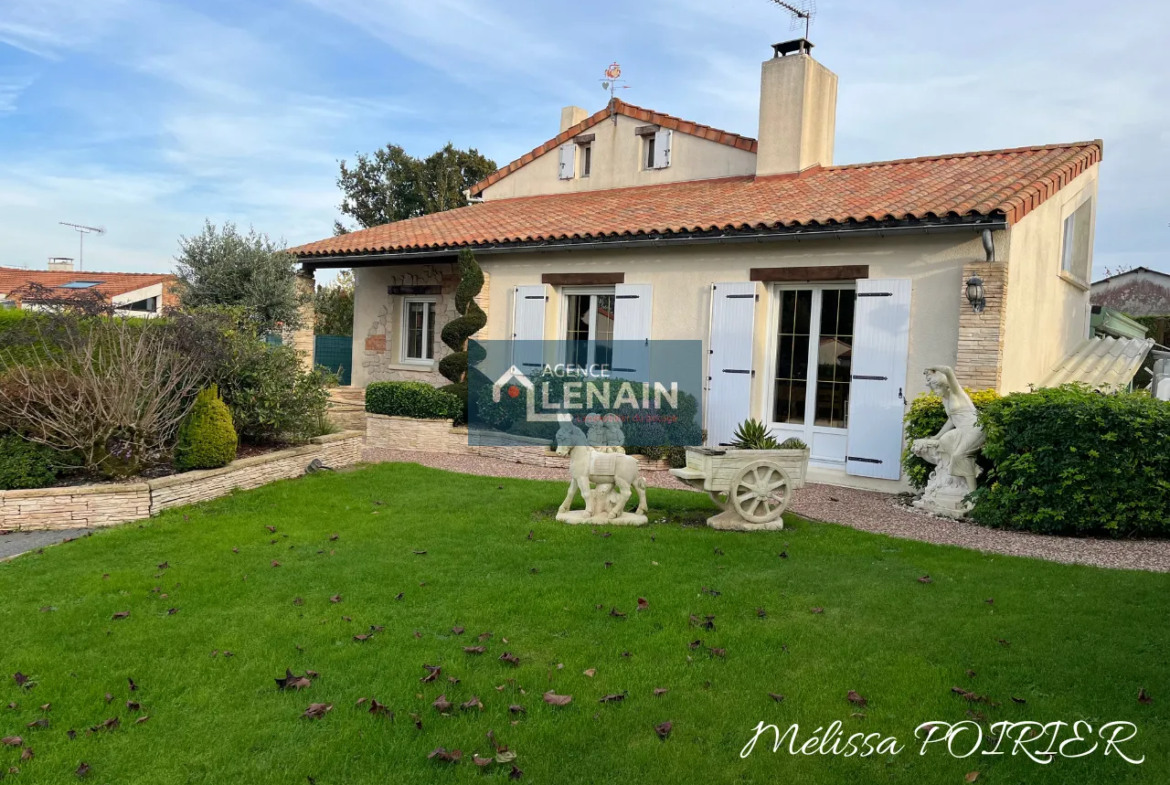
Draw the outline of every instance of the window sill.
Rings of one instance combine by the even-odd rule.
[[[1063,270],[1059,274],[1060,278],[1067,283],[1083,291],[1090,291],[1090,284]]]
[[[393,370],[398,370],[420,372],[433,372],[436,368],[436,363],[432,361],[403,360],[397,363],[391,363],[388,367]]]

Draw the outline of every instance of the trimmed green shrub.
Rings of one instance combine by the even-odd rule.
[[[636,446],[628,448],[627,452],[631,454],[640,454],[651,460],[665,460],[670,468],[681,468],[686,466],[686,446],[664,445],[666,446]]]
[[[374,414],[425,419],[457,419],[462,416],[465,403],[452,393],[423,382],[375,382],[366,387],[366,411]]]
[[[920,457],[910,452],[909,445],[915,439],[932,437],[946,424],[947,416],[942,400],[938,395],[931,393],[922,393],[914,399],[905,418],[905,431],[906,445],[902,457],[902,466],[912,487],[919,490],[925,487],[934,466]],[[988,403],[999,399],[998,393],[993,390],[974,391],[967,389],[966,391],[978,411],[982,411]],[[984,471],[979,478],[984,479],[991,462],[979,457],[978,462]]]
[[[48,487],[56,481],[58,473],[57,459],[58,455],[55,451],[48,447],[28,441],[14,433],[0,434],[0,490],[29,489]]]
[[[173,457],[175,467],[180,471],[217,468],[225,466],[235,459],[238,441],[230,410],[219,397],[217,385],[212,385],[199,393],[190,411],[180,427]]]
[[[984,405],[979,418],[988,438],[982,454],[994,464],[984,485],[975,491],[972,518],[987,526],[1047,533],[1105,533],[1115,536],[1170,534],[1170,405],[1142,393],[1101,394],[1078,384],[1009,395]]]
[[[473,299],[483,288],[484,276],[472,252],[465,249],[460,252],[458,259],[458,268],[461,278],[455,293],[455,308],[459,316],[444,326],[441,332],[441,341],[453,351],[439,362],[439,372],[452,383],[442,389],[457,396],[462,404],[460,412],[455,419],[459,424],[467,421],[468,382],[466,377],[469,360],[467,344],[468,338],[486,325],[487,316]],[[482,360],[482,356],[473,359]]]

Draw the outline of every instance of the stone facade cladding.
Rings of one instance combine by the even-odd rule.
[[[1001,262],[971,262],[964,265],[962,272],[963,291],[960,313],[956,368],[956,375],[962,385],[973,390],[999,389],[1002,375],[1003,346],[1007,291],[1007,265]],[[965,285],[972,275],[978,275],[983,279],[986,305],[982,313],[976,313],[966,300]]]
[[[224,468],[189,472],[132,484],[83,485],[74,487],[0,491],[0,529],[27,530],[99,528],[149,517],[171,507],[213,499],[237,489],[255,488],[273,481],[301,476],[309,462],[318,457],[327,467],[338,468],[360,462],[363,436],[359,430],[314,438],[309,444],[236,461]]]
[[[434,420],[367,414],[367,434],[366,447],[372,449],[391,449],[474,455],[512,463],[568,470],[569,464],[568,456],[558,455],[541,446],[491,446],[469,445],[467,429],[454,426],[450,420]],[[642,471],[664,471],[669,468],[664,461],[647,459],[638,455]]]
[[[365,432],[366,426],[365,395],[365,388],[348,386],[346,387],[336,387],[328,389],[329,399],[327,413],[328,419],[337,426],[346,430],[353,430]]]

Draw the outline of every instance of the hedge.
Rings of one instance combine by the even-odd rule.
[[[58,474],[57,462],[60,457],[55,451],[45,446],[27,441],[15,433],[0,434],[0,490],[29,489],[48,487],[56,481]]]
[[[1047,533],[1104,533],[1114,536],[1170,534],[1170,404],[1139,393],[1102,394],[1076,384],[1010,395],[985,404],[979,416],[988,438],[982,454],[994,464],[984,485],[975,492],[972,517],[982,525]]]
[[[947,416],[941,397],[932,393],[922,393],[914,399],[905,418],[905,428],[906,446],[903,452],[902,465],[909,483],[917,490],[923,490],[935,465],[910,452],[910,444],[916,439],[932,437],[946,424]],[[991,390],[974,391],[966,390],[977,410],[982,411],[986,404],[999,398],[998,392]],[[979,464],[985,471],[979,478],[984,478],[991,464],[985,459],[980,458]]]
[[[462,417],[464,405],[457,395],[442,390],[424,382],[375,382],[366,387],[366,411],[375,414],[426,419],[456,419]]]

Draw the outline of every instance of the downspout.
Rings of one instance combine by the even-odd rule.
[[[995,253],[992,230],[990,229],[983,229],[982,234],[982,242],[985,253],[985,260],[988,262],[995,262]]]

